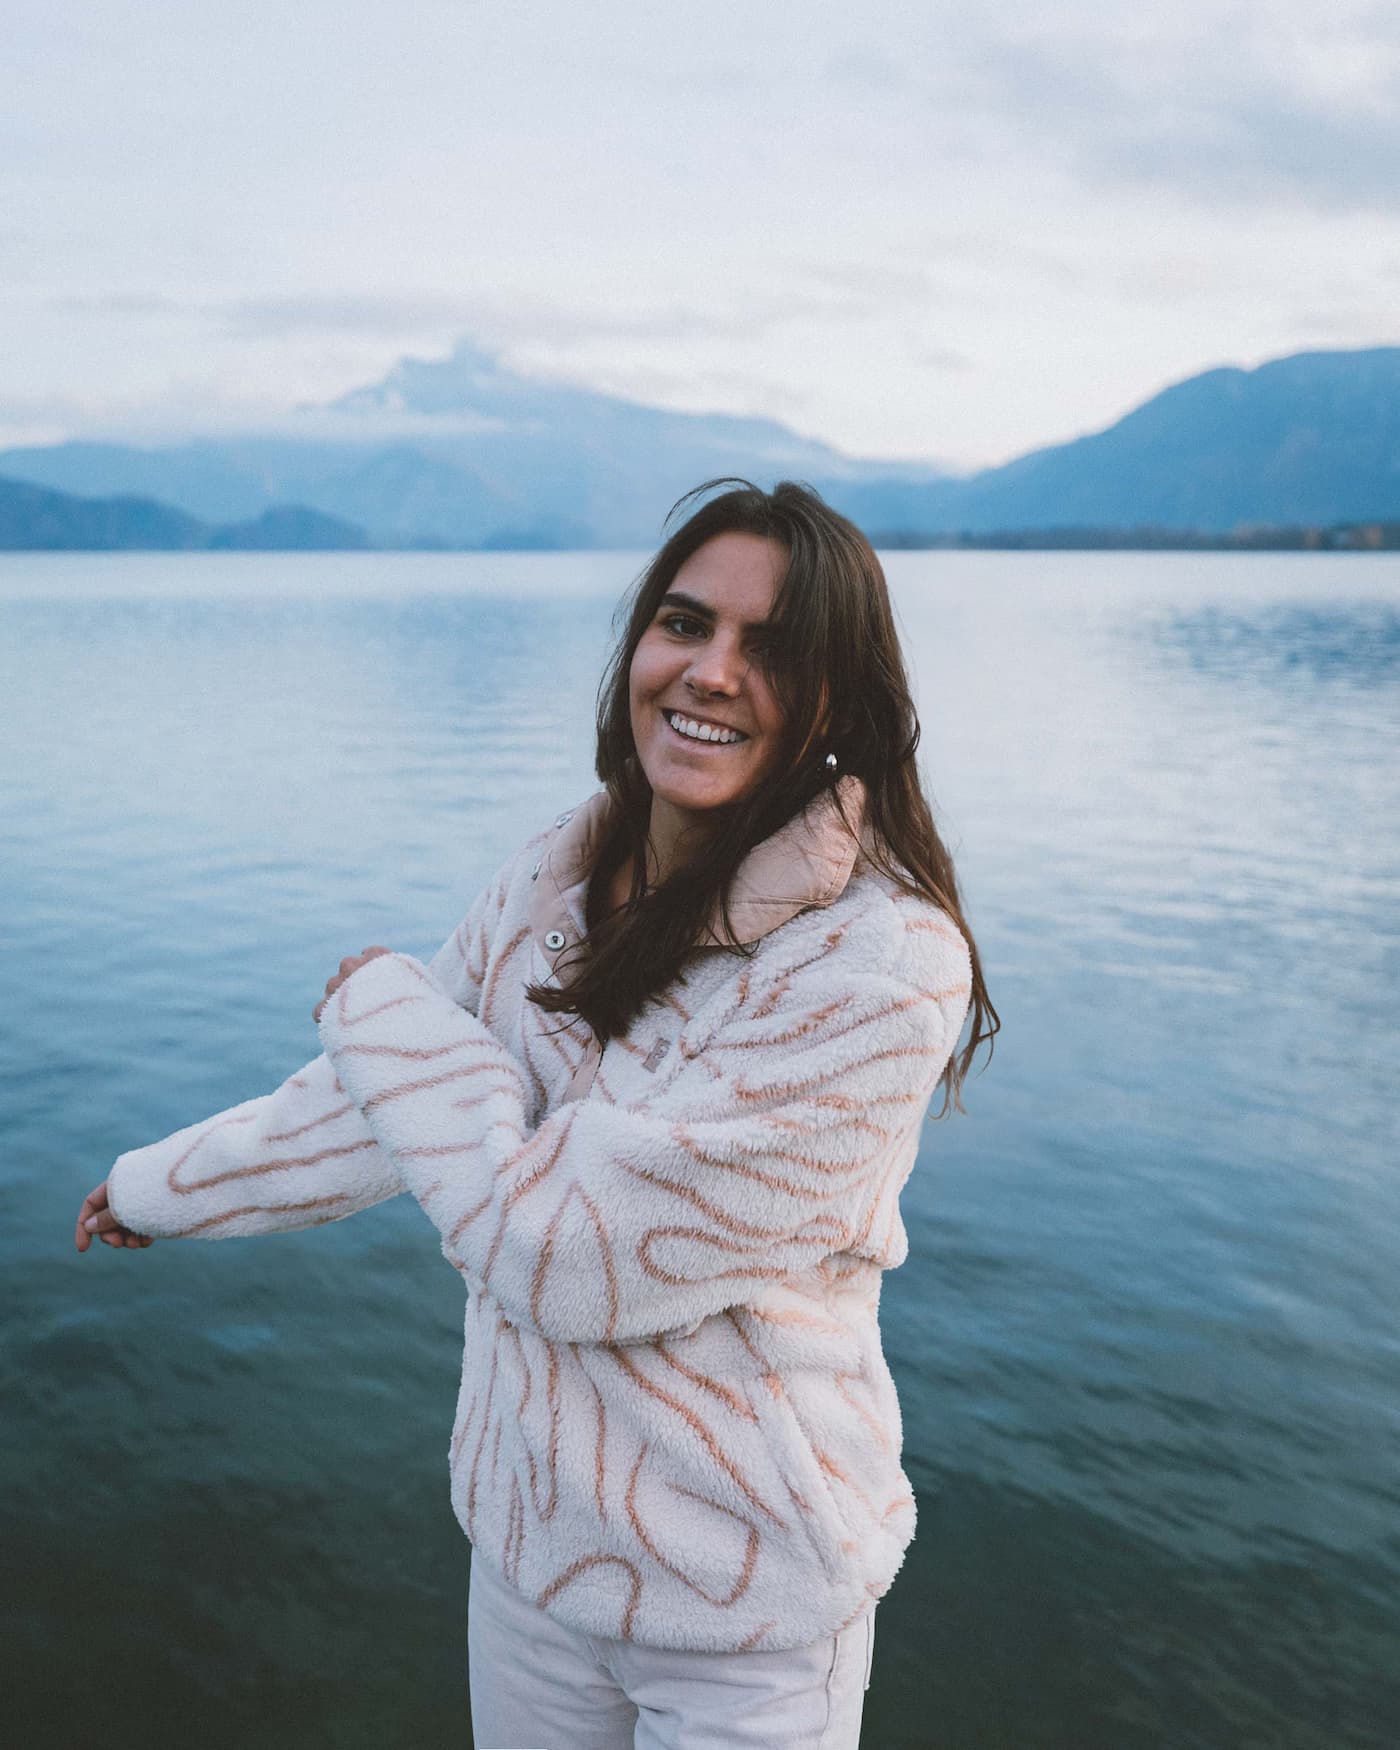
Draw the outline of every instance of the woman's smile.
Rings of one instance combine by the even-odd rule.
[[[713,748],[739,745],[749,738],[733,728],[716,724],[712,720],[693,716],[677,711],[666,710],[663,706],[662,713],[671,728],[682,738],[700,747]]]

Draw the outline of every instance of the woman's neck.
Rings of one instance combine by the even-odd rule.
[[[647,887],[655,886],[689,862],[701,851],[713,832],[713,823],[690,811],[680,809],[653,794],[647,838]]]
[[[693,815],[677,809],[662,799],[653,797],[646,841],[646,875],[644,891],[650,891],[691,860],[703,847],[710,835],[711,826]],[[612,913],[622,908],[632,896],[633,859],[629,856],[614,871],[608,883],[608,909]]]

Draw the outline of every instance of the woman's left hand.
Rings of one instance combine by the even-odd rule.
[[[325,985],[325,995],[313,1012],[313,1020],[319,1022],[326,1003],[334,993],[354,972],[374,958],[393,951],[381,946],[373,946],[364,950],[358,958],[347,958],[342,960],[337,974]]]

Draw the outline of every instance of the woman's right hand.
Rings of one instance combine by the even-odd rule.
[[[105,1179],[84,1199],[77,1221],[75,1239],[77,1251],[84,1252],[88,1249],[95,1235],[106,1244],[119,1248],[144,1248],[153,1243],[153,1237],[139,1234],[119,1224],[111,1210],[108,1199],[108,1183]]]

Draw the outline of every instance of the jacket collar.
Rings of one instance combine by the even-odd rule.
[[[848,883],[859,853],[870,848],[865,785],[851,773],[839,779],[836,787],[849,815],[859,823],[858,837],[848,830],[830,793],[824,791],[804,811],[750,851],[738,868],[731,886],[729,911],[736,942],[754,943],[804,909],[832,904]],[[555,834],[534,867],[528,913],[530,931],[551,962],[584,937],[587,882],[611,816],[612,803],[607,790],[599,790],[576,808],[558,817]],[[703,947],[726,944],[721,911],[717,908],[700,940]]]

